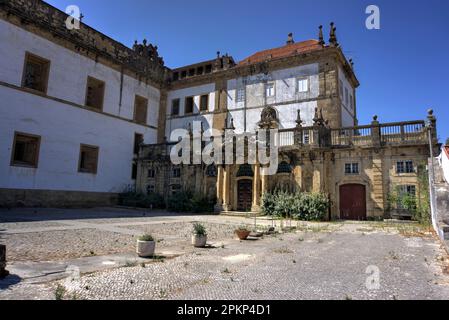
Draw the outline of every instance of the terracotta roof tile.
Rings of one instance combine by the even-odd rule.
[[[308,52],[322,49],[323,48],[317,40],[309,40],[301,42],[286,45],[282,47],[271,49],[266,50],[258,52],[243,60],[238,65],[246,65],[256,63],[273,59],[286,57],[296,55],[300,53]]]

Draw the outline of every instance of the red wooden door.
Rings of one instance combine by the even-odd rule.
[[[356,184],[347,184],[340,187],[340,218],[347,220],[366,220],[367,216],[366,209],[366,188],[364,185]]]
[[[252,181],[250,180],[242,180],[238,181],[238,210],[245,211],[251,210],[252,204]]]

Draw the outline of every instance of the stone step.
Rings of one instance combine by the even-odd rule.
[[[257,216],[258,217],[262,216],[263,215],[259,212],[247,212],[231,211],[227,211],[225,212],[221,212],[220,215],[223,216],[228,216],[241,217],[245,217],[249,218]]]

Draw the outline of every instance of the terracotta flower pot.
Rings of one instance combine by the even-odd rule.
[[[194,235],[196,234],[192,235],[192,245],[197,248],[202,248],[206,246],[207,242],[207,235]]]
[[[249,236],[251,232],[247,230],[236,230],[235,233],[240,240],[246,240]]]
[[[155,248],[155,241],[145,241],[137,240],[137,242],[136,253],[137,253],[139,257],[147,258],[148,257],[152,257],[154,256]]]

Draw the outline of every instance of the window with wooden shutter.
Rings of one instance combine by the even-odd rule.
[[[81,145],[80,149],[79,168],[79,172],[86,173],[96,174],[97,172],[98,165],[99,149],[98,147],[85,145]]]
[[[136,95],[135,100],[135,101],[134,121],[140,124],[147,124],[147,119],[148,101],[147,99]]]
[[[33,167],[37,168],[38,164],[39,151],[40,145],[40,136],[31,135],[23,133],[19,133],[15,132],[14,140],[12,152],[11,166],[20,166]]]
[[[207,111],[209,108],[209,95],[202,95],[200,98],[200,111]]]
[[[47,89],[49,72],[50,66],[50,61],[32,54],[30,53],[26,53],[25,60],[23,75],[22,84],[23,87],[41,92],[46,93]]]
[[[187,97],[185,100],[185,114],[192,114],[194,109],[194,98],[192,97]]]

